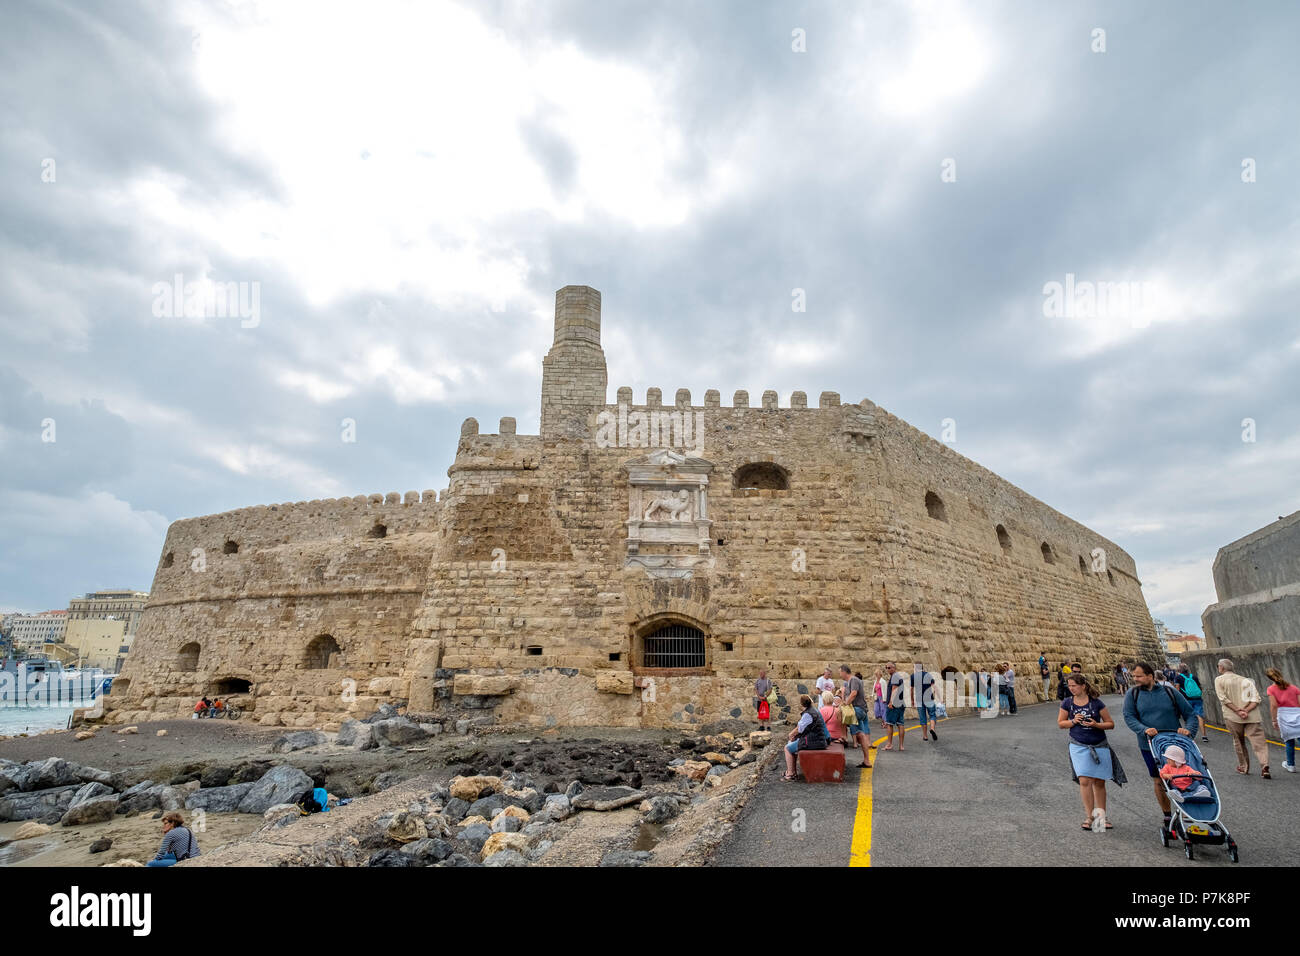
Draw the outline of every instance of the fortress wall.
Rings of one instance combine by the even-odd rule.
[[[605,691],[563,704],[527,682],[501,703],[499,718],[543,726],[550,720],[688,725],[746,707],[752,678],[763,664],[793,693],[829,663],[847,662],[867,674],[885,660],[963,667],[1011,659],[1022,679],[1022,696],[1030,694],[1040,649],[1053,659],[1079,658],[1095,673],[1156,639],[1128,556],[1108,541],[874,407],[864,425],[861,407],[761,409],[685,406],[706,416],[700,452],[715,465],[708,496],[715,567],[685,582],[652,580],[639,569],[624,570],[627,483],[623,463],[650,450],[572,442],[545,443],[543,465],[526,477],[500,472],[478,494],[449,497],[443,541],[417,628],[442,642],[444,668],[520,674],[524,668],[566,668]],[[708,633],[708,675],[661,677],[653,705],[631,692],[637,623],[658,613],[700,623]],[[731,475],[743,463],[774,460],[791,473],[791,490],[733,490]],[[572,560],[534,561],[531,528],[548,541],[564,538]],[[1116,579],[1078,571],[1077,555],[1104,547]],[[525,486],[553,489],[545,519],[523,511],[542,502],[529,490],[526,505],[517,500]],[[925,491],[933,489],[944,498],[948,521],[933,520],[925,509]],[[487,546],[492,541],[505,542],[506,561],[494,571]],[[1011,553],[1004,552],[993,529],[1000,520],[1011,534]],[[1050,542],[1057,563],[1045,563],[1039,545]],[[846,440],[862,428],[872,439],[861,446]],[[804,571],[793,570],[801,551]]]

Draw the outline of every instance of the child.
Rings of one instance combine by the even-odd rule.
[[[1170,795],[1179,803],[1189,797],[1211,796],[1211,792],[1204,784],[1194,779],[1203,776],[1200,772],[1187,765],[1185,751],[1179,746],[1168,746],[1164,752],[1167,762],[1159,771],[1161,778],[1165,779],[1176,791]]]

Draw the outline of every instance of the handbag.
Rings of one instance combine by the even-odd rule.
[[[777,695],[774,687],[769,690],[768,694],[765,699],[768,703],[770,705],[774,706],[777,702]]]
[[[853,726],[858,724],[859,722],[855,709],[850,705],[845,704],[840,706],[841,723],[845,726]]]

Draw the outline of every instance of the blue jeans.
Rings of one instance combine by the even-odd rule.
[[[173,865],[178,861],[174,854],[167,854],[161,859],[152,860],[145,864],[148,867],[169,867]]]
[[[1295,767],[1295,761],[1296,739],[1290,739],[1285,742],[1285,763],[1291,766]]]
[[[935,710],[934,706],[928,706],[924,704],[917,704],[917,713],[918,721],[922,724],[924,729],[928,722],[936,719]]]
[[[1197,717],[1200,723],[1200,732],[1203,737],[1207,736],[1204,721],[1204,717],[1203,698],[1188,698],[1188,701]]]

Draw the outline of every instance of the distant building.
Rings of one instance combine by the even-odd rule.
[[[1165,648],[1167,661],[1173,665],[1180,663],[1182,655],[1190,652],[1204,650],[1206,646],[1205,639],[1201,636],[1188,633],[1172,632],[1166,632]]]
[[[52,610],[34,614],[16,615],[10,624],[9,636],[14,652],[38,653],[46,643],[62,643],[68,619],[68,612],[64,610]]]
[[[1154,618],[1153,623],[1158,641],[1162,652],[1166,655],[1168,654],[1168,632],[1167,627],[1163,621]]]
[[[98,669],[114,673],[118,672],[134,638],[126,633],[126,620],[104,620],[92,618],[68,622],[61,653],[57,655],[65,666],[75,666],[85,669]]]
[[[85,620],[121,620],[126,622],[126,635],[134,639],[149,593],[127,589],[108,589],[100,591],[86,593],[84,597],[70,600],[67,614],[70,621]]]

